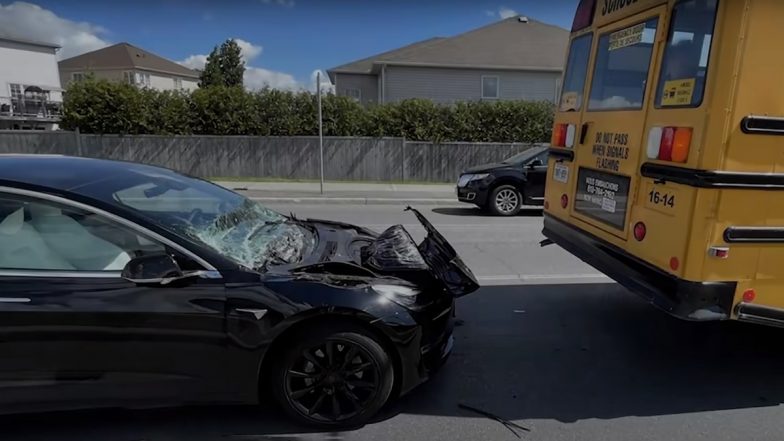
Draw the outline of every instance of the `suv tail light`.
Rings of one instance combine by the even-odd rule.
[[[647,155],[649,159],[656,159],[666,161],[684,163],[687,161],[692,137],[692,129],[685,127],[654,127],[649,131],[647,147]]]

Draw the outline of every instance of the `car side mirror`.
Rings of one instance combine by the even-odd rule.
[[[134,283],[141,284],[152,284],[165,285],[181,279],[193,276],[195,274],[185,274],[171,255],[161,253],[138,257],[131,259],[122,270],[121,277]]]

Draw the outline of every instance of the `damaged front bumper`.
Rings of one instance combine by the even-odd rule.
[[[460,297],[475,291],[480,287],[471,270],[467,267],[450,244],[418,210],[408,207],[405,209],[415,214],[427,233],[425,239],[417,245],[406,230],[400,225],[392,226],[377,237],[375,241],[363,250],[361,262],[381,274],[392,275],[417,284],[423,284],[423,273],[427,273],[439,283],[443,289],[454,297]]]

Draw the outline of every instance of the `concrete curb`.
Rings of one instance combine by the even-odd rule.
[[[456,199],[434,198],[420,198],[412,199],[390,198],[356,197],[250,197],[250,199],[264,203],[285,204],[314,204],[318,205],[322,204],[351,205],[451,205],[456,206],[463,205]]]

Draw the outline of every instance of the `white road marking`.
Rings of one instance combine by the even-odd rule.
[[[437,229],[442,229],[455,228],[459,229],[464,228],[468,229],[473,228],[523,228],[527,226],[530,227],[534,225],[528,224],[527,225],[516,223],[518,224],[502,224],[487,223],[483,224],[434,224]],[[367,228],[374,229],[387,229],[395,223],[390,223],[388,224],[375,224],[363,225]],[[405,229],[422,227],[422,224],[401,224]]]
[[[477,276],[479,283],[485,285],[500,285],[511,284],[534,285],[565,284],[609,283],[613,283],[613,280],[604,274],[594,273],[586,274],[550,274],[528,275],[524,274],[496,275]]]

